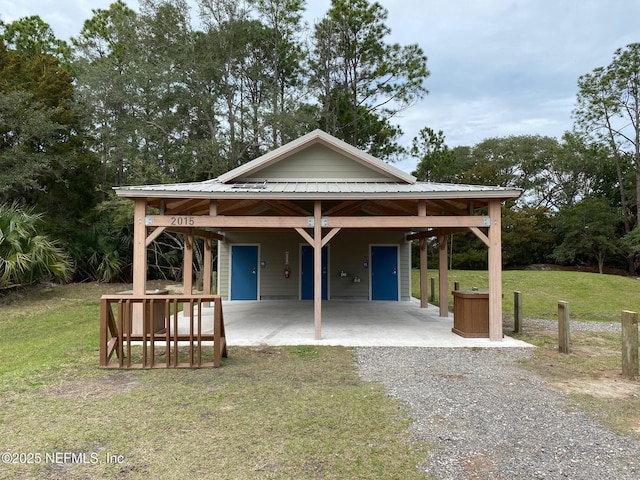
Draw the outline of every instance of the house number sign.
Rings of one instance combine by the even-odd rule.
[[[193,216],[169,216],[169,226],[175,226],[182,227],[195,226],[195,220]],[[153,219],[149,216],[145,216],[145,226],[153,226]]]
[[[170,219],[170,225],[173,226],[193,226],[195,225],[195,221],[193,217],[187,216],[171,216]]]

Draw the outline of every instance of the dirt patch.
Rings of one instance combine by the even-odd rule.
[[[623,378],[619,372],[613,371],[605,371],[600,377],[591,379],[578,378],[563,380],[557,380],[548,384],[552,389],[566,393],[570,393],[586,394],[601,398],[608,398],[623,399],[632,397],[636,397],[640,395],[640,384],[636,381]]]
[[[99,381],[92,379],[64,379],[54,385],[48,386],[43,389],[43,393],[47,396],[54,398],[60,398],[76,400],[81,400],[103,398],[110,398],[117,395],[126,394],[145,387],[138,382],[136,378],[118,378],[115,376],[108,376]]]
[[[621,355],[619,351],[607,346],[602,346],[594,345],[600,341],[592,336],[590,338],[593,344],[588,346],[574,345],[571,346],[571,354],[581,358],[602,358],[610,356],[616,356]],[[602,338],[601,343],[605,345],[606,340]]]

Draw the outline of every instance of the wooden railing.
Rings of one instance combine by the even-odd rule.
[[[107,368],[186,368],[217,367],[221,366],[221,357],[227,357],[226,340],[221,297],[216,295],[106,295],[101,297],[100,332],[100,366]]]

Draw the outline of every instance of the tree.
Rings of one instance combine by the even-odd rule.
[[[555,223],[553,213],[549,208],[541,206],[534,207],[530,206],[524,206],[517,208],[507,206],[502,208],[502,230],[503,266],[521,266],[542,263],[546,263],[551,259],[556,239],[554,228]]]
[[[583,135],[587,140],[607,147],[616,170],[625,232],[630,232],[634,224],[638,225],[637,219],[640,218],[640,43],[633,43],[622,49],[615,50],[613,62],[608,66],[595,68],[592,73],[581,76],[578,82],[579,89],[576,108],[573,113],[576,131]],[[635,174],[635,221],[632,213],[633,205],[624,181],[623,165],[626,154],[633,159]]]
[[[609,205],[606,199],[599,197],[588,197],[573,206],[562,209],[556,219],[556,227],[560,241],[553,254],[556,259],[561,262],[570,262],[596,260],[599,268],[599,272],[603,274],[603,268],[606,257],[619,251],[619,243],[616,233],[621,220],[620,212]]]
[[[55,58],[63,65],[67,67],[71,59],[71,48],[66,42],[55,37],[55,35],[51,27],[38,16],[31,16],[22,18],[8,24],[0,23],[0,35],[4,40],[8,49],[21,53],[33,56],[40,54],[46,54]]]
[[[570,206],[591,195],[603,196],[611,199],[616,198],[617,184],[607,167],[609,153],[607,149],[598,144],[586,144],[583,137],[571,132],[566,132],[545,174],[548,179],[547,203],[551,208],[560,209],[566,206]]]
[[[43,223],[41,214],[34,213],[33,208],[21,209],[17,203],[11,204],[0,204],[0,288],[12,285],[30,284],[48,277],[53,277],[60,281],[68,280],[73,269],[71,260],[58,244],[42,234]]]
[[[305,109],[300,109],[304,93],[304,70],[307,54],[300,37],[304,27],[302,17],[305,0],[255,0],[256,9],[267,33],[264,42],[265,57],[263,66],[266,70],[269,83],[270,100],[266,119],[272,135],[271,147],[275,148],[299,136],[311,119],[305,117]]]
[[[399,127],[391,125],[390,120],[401,111],[407,108],[427,93],[424,83],[429,74],[426,64],[427,58],[417,44],[405,46],[385,43],[385,37],[391,32],[385,24],[388,12],[377,2],[371,4],[366,0],[332,0],[331,6],[326,15],[315,27],[311,67],[320,106],[319,127],[355,146],[383,158],[391,158],[401,150],[396,142],[401,132]]]
[[[88,150],[79,111],[74,96],[73,76],[56,58],[47,53],[22,52],[8,49],[0,41],[0,202],[8,203],[20,201],[46,212],[52,225],[58,225],[68,219],[72,219],[93,206],[95,201],[93,194],[95,159]]]
[[[437,132],[425,126],[419,133],[418,136],[413,139],[410,151],[411,155],[418,160],[416,170],[413,174],[418,180],[423,181],[441,182],[449,180],[455,173],[455,154],[448,147],[445,143],[445,137],[441,130]]]
[[[85,21],[79,36],[71,40],[77,54],[73,69],[77,72],[77,95],[80,102],[87,107],[87,121],[92,127],[91,133],[94,138],[102,167],[101,186],[105,199],[111,186],[128,183],[128,176],[131,171],[129,162],[136,157],[141,142],[134,124],[134,115],[137,93],[134,85],[130,83],[131,75],[135,70],[139,44],[137,15],[120,0],[110,6],[108,10],[98,9],[93,10],[93,17]]]

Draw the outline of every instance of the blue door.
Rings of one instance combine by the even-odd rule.
[[[314,249],[308,245],[303,245],[301,249],[301,300],[314,300]],[[322,248],[322,300],[327,300],[328,296],[328,252],[326,246]]]
[[[371,266],[372,300],[398,300],[398,246],[371,246]]]
[[[258,245],[253,245],[249,246],[233,245],[231,248],[231,300],[257,300],[258,296]]]

